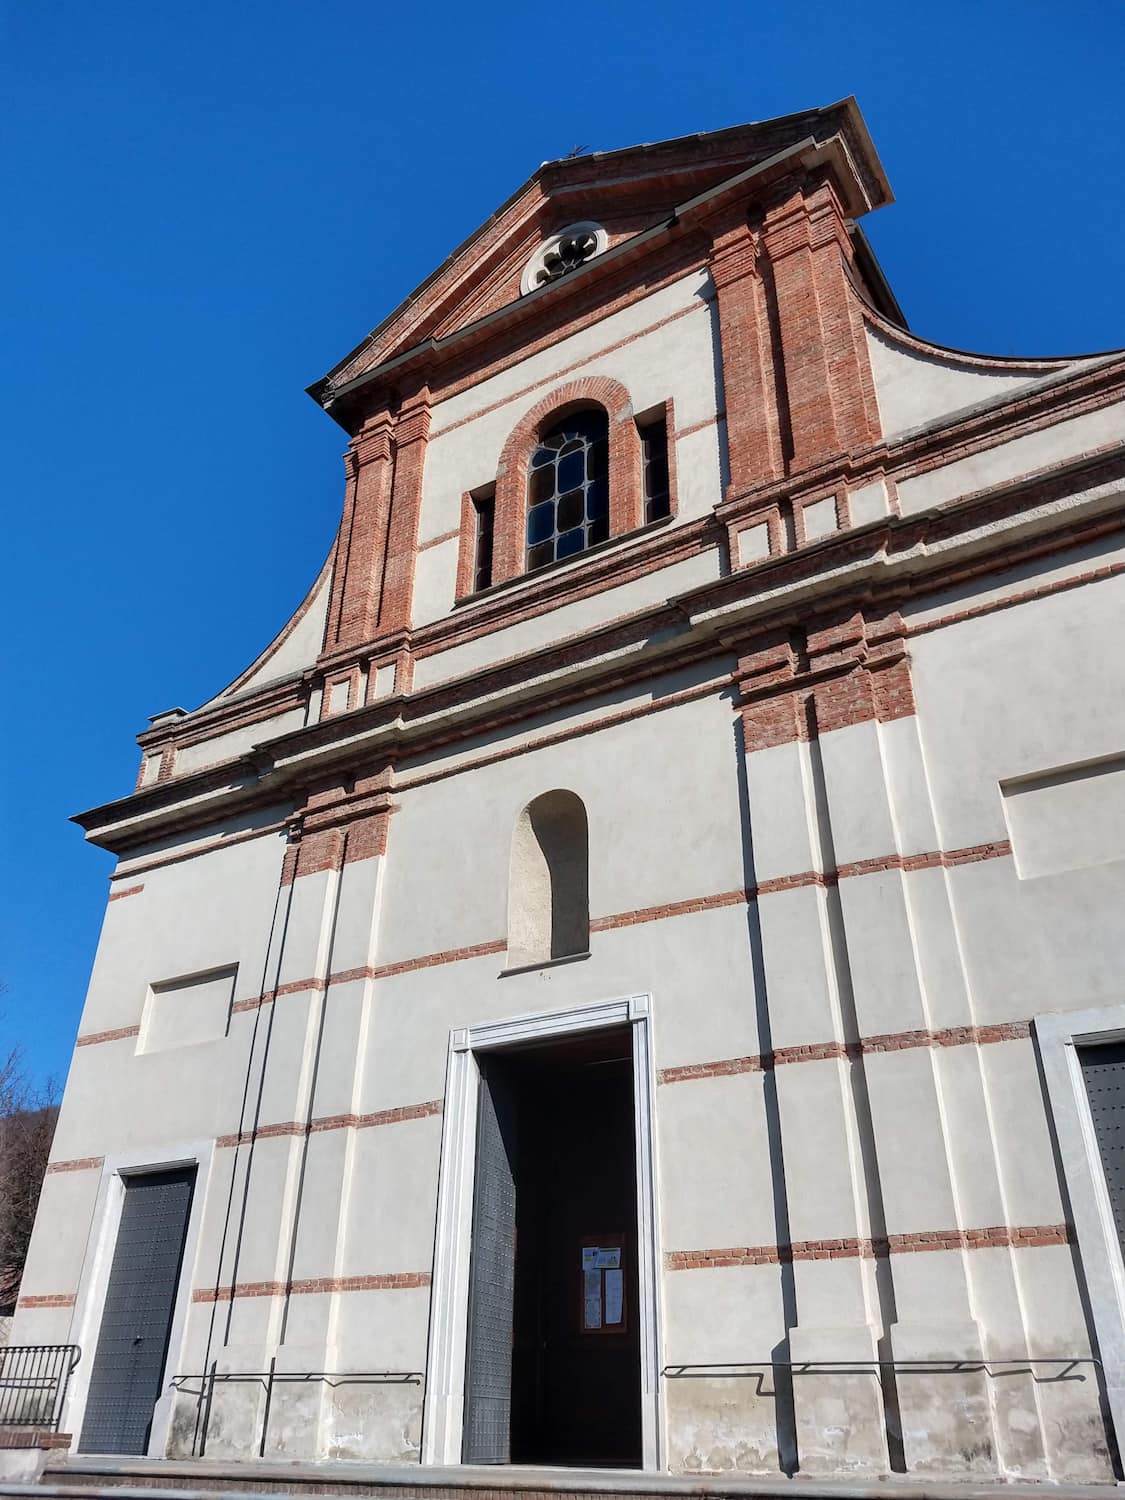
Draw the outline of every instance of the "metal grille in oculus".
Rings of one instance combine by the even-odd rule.
[[[574,414],[545,434],[533,454],[530,467],[527,527],[527,567],[530,571],[578,553],[609,537],[608,475],[608,418],[604,412],[587,411]]]

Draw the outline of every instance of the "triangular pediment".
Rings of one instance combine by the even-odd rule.
[[[593,221],[605,229],[605,248],[610,250],[668,220],[675,210],[800,144],[840,138],[850,160],[867,179],[866,198],[872,206],[891,197],[854,99],[838,104],[758,123],[614,151],[581,155],[545,163],[413,293],[349,355],[309,391],[325,405],[346,386],[429,340],[442,340],[521,299],[523,270],[545,241],[572,223]]]

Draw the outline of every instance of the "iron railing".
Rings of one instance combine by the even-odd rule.
[[[217,1361],[213,1361],[208,1371],[202,1375],[177,1374],[171,1378],[170,1384],[181,1393],[196,1396],[198,1407],[193,1453],[200,1457],[205,1456],[216,1384],[257,1384],[264,1393],[259,1433],[258,1456],[265,1457],[268,1425],[275,1387],[283,1383],[322,1383],[331,1387],[366,1385],[421,1385],[426,1377],[422,1371],[320,1371],[306,1372],[276,1371],[276,1358],[271,1358],[268,1371],[219,1371]]]
[[[70,1375],[81,1357],[78,1346],[67,1344],[0,1346],[0,1428],[34,1428],[57,1432],[61,1421]]]

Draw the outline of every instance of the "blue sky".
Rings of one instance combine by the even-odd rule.
[[[791,112],[856,93],[899,201],[865,225],[913,328],[940,343],[1002,354],[1071,353],[1125,346],[1120,128],[1125,6],[1081,0],[949,0],[935,5],[644,1],[558,6],[197,0],[190,5],[59,0],[0,7],[0,139],[8,206],[0,250],[4,527],[3,889],[0,893],[0,1046],[21,1043],[36,1076],[65,1073],[102,917],[112,857],[85,844],[68,815],[129,791],[137,768],[134,735],[158,709],[198,704],[237,674],[282,626],[326,555],[342,501],[342,432],[303,394],[543,161],[580,146],[604,150]]]

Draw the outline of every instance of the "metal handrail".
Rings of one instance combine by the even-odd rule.
[[[80,1347],[70,1344],[0,1345],[0,1428],[31,1428],[55,1432],[59,1430],[70,1377],[81,1356]]]
[[[794,1375],[823,1373],[827,1374],[876,1373],[887,1371],[940,1374],[960,1374],[983,1373],[990,1378],[1001,1378],[996,1372],[1003,1370],[1005,1374],[1030,1373],[1037,1384],[1086,1378],[1073,1373],[1079,1366],[1088,1365],[1101,1368],[1101,1360],[1092,1355],[1043,1357],[1030,1355],[1011,1359],[997,1359],[981,1357],[960,1357],[894,1360],[820,1360],[790,1361],[769,1359],[753,1362],[738,1361],[690,1364],[679,1363],[666,1365],[661,1371],[662,1378],[753,1378],[768,1370],[784,1370]],[[1062,1367],[1057,1372],[1048,1376],[1038,1376],[1035,1371],[1036,1366]]]
[[[219,1383],[256,1383],[262,1385],[265,1392],[258,1449],[260,1457],[265,1455],[267,1433],[274,1388],[277,1383],[307,1383],[317,1381],[331,1386],[369,1384],[390,1385],[423,1384],[425,1371],[276,1371],[276,1358],[272,1358],[267,1371],[219,1371],[215,1360],[208,1371],[196,1375],[176,1374],[169,1383],[181,1393],[198,1396],[202,1407],[199,1441],[199,1456],[205,1456],[215,1385]],[[189,1382],[198,1382],[198,1388],[192,1391]]]

